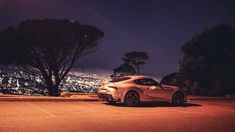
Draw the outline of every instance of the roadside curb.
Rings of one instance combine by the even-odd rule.
[[[95,98],[93,99],[65,99],[61,98],[57,99],[51,98],[53,99],[47,98],[48,99],[34,98],[8,98],[0,97],[0,102],[4,101],[7,102],[16,102],[14,101],[18,102],[22,102],[20,101],[25,102],[87,102],[94,101],[92,102],[96,101],[98,101],[100,100]]]
[[[74,95],[70,97],[54,97],[38,96],[28,96],[14,95],[10,95],[4,94],[6,95],[2,94],[4,95],[0,95],[0,102],[3,101],[8,102],[6,101],[11,102],[17,101],[21,102],[19,101],[26,102],[45,102],[43,101],[48,102],[83,102],[94,101],[98,101],[100,100],[96,97],[98,96],[92,95]]]
[[[191,100],[235,100],[235,98],[234,97],[230,98],[224,97],[211,97],[205,98],[207,97],[203,98],[204,97],[200,98],[192,98],[194,97],[190,98],[190,97],[186,99]]]

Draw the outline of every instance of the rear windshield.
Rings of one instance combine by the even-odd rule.
[[[111,79],[113,80],[109,81],[110,82],[118,82],[128,80],[132,78],[128,77],[118,77],[120,78]]]

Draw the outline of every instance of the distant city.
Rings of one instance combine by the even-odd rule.
[[[30,95],[29,96],[33,95],[36,96],[46,96],[48,95],[48,91],[44,85],[43,82],[43,78],[40,76],[35,76],[28,73],[16,67],[13,67],[1,70],[0,71],[0,92],[7,94]],[[59,86],[60,91],[70,92],[91,93],[96,93],[97,89],[101,84],[104,81],[108,80],[110,78],[106,75],[99,75],[91,73],[82,72],[80,71],[72,70],[65,78],[61,83],[60,88]]]

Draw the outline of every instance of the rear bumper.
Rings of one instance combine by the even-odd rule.
[[[105,101],[116,101],[120,102],[120,99],[117,99],[115,98],[110,94],[98,93],[97,95],[100,100]]]
[[[97,95],[100,100],[105,101],[114,101],[114,99],[111,94],[106,94],[98,93]]]

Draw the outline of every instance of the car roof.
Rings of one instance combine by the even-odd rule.
[[[140,75],[130,75],[125,77],[130,77],[132,80],[135,79],[150,78],[151,78],[151,77]]]
[[[129,75],[127,76],[123,76],[122,78],[128,77],[126,78],[128,79],[117,81],[113,81],[115,82],[109,81],[109,82],[113,83],[117,83],[130,82],[131,80],[131,82],[135,80],[142,79],[151,79],[156,80],[153,78],[148,76],[140,75]]]

